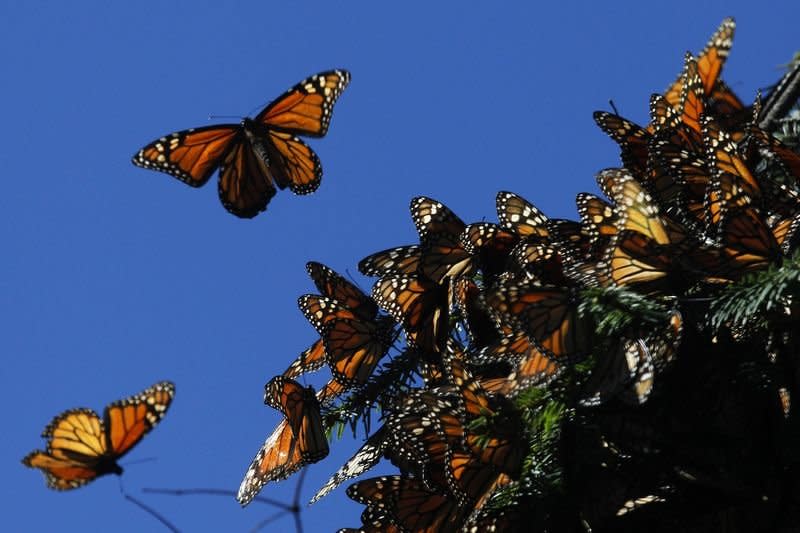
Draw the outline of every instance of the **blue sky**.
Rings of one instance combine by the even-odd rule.
[[[109,476],[68,494],[46,490],[41,475],[18,464],[25,453],[44,444],[38,436],[47,421],[66,408],[84,406],[96,409],[165,378],[177,383],[176,399],[164,422],[125,459],[158,458],[125,470],[125,489],[152,505],[184,531],[247,531],[273,511],[256,503],[242,511],[233,498],[142,495],[141,487],[206,487],[236,489],[254,453],[280,418],[262,403],[263,385],[315,339],[314,331],[296,308],[296,297],[313,289],[303,265],[312,259],[353,274],[366,290],[371,284],[354,269],[358,260],[371,252],[416,240],[407,205],[421,193],[444,202],[467,222],[495,218],[494,198],[498,189],[518,192],[552,216],[575,216],[574,197],[581,190],[596,191],[593,174],[618,163],[616,146],[594,125],[590,114],[613,99],[623,116],[645,122],[649,94],[663,90],[680,71],[684,50],[698,51],[725,15],[737,17],[735,45],[722,77],[747,101],[782,74],[779,69],[800,46],[795,37],[800,7],[786,1],[783,8],[755,9],[752,2],[675,2],[655,8],[645,3],[503,3],[474,7],[458,3],[404,3],[396,9],[384,3],[222,3],[189,1],[161,3],[5,3],[0,9],[0,42],[4,133],[0,151],[2,177],[0,291],[3,402],[9,418],[0,447],[4,525],[8,530],[72,531],[92,525],[121,532],[159,530],[156,522],[120,497],[117,480]],[[170,131],[209,124],[208,115],[252,115],[290,86],[314,72],[336,67],[350,69],[354,79],[337,104],[328,137],[310,141],[326,169],[320,190],[304,198],[280,191],[265,213],[252,220],[238,220],[221,208],[214,183],[195,191],[167,175],[135,168],[129,157],[143,145]],[[360,508],[338,491],[304,512],[306,531],[329,531],[359,522]],[[311,468],[304,493],[306,500],[356,448],[356,441],[333,442],[331,457]],[[293,480],[266,486],[264,496],[290,500]],[[292,530],[289,518],[274,523],[273,531]]]

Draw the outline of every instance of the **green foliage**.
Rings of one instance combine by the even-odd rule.
[[[368,434],[370,426],[370,414],[373,409],[382,409],[394,404],[399,395],[409,390],[413,384],[417,365],[417,354],[415,350],[410,349],[402,352],[378,368],[364,385],[354,390],[338,405],[324,409],[322,415],[328,438],[335,434],[340,439],[347,425],[354,433],[360,421]]]
[[[581,315],[592,319],[595,325],[595,333],[600,337],[614,339],[632,331],[646,331],[653,328],[662,326],[668,318],[669,309],[663,304],[656,300],[622,287],[612,287],[592,287],[581,292],[581,300],[578,310]]]
[[[718,331],[721,327],[736,328],[747,328],[751,330],[769,328],[772,321],[786,314],[787,310],[800,301],[800,251],[790,259],[785,260],[781,266],[771,266],[767,269],[749,274],[740,281],[725,288],[711,303],[707,320],[713,331]]]

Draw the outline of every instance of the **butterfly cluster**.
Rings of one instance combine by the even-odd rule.
[[[584,192],[577,196],[578,220],[551,218],[519,194],[502,191],[496,197],[497,222],[466,223],[444,204],[427,196],[412,199],[409,210],[420,241],[378,252],[359,261],[359,272],[376,279],[369,295],[321,263],[308,263],[308,271],[319,293],[301,296],[299,307],[320,337],[283,372],[266,385],[265,401],[285,416],[255,457],[242,482],[237,499],[245,506],[266,483],[283,478],[328,454],[327,431],[362,419],[369,434],[364,444],[315,495],[313,502],[386,459],[400,470],[397,475],[365,479],[350,486],[346,495],[365,506],[359,531],[514,531],[535,526],[545,530],[637,528],[655,517],[672,528],[681,512],[724,508],[731,491],[745,498],[757,491],[738,469],[726,470],[735,448],[756,450],[757,444],[730,430],[765,404],[790,417],[790,388],[769,377],[789,336],[764,338],[762,330],[724,321],[710,329],[707,318],[714,301],[760,272],[771,272],[795,261],[800,238],[800,156],[760,125],[774,95],[747,107],[719,76],[732,44],[734,21],[727,18],[698,55],[686,54],[683,71],[665,93],[650,97],[650,123],[643,127],[614,113],[595,112],[595,121],[621,148],[622,167],[603,170],[595,176],[603,196]],[[742,369],[759,368],[758,408],[737,403],[752,389],[737,385]],[[300,375],[328,367],[332,378],[317,392],[294,381]],[[797,326],[796,303],[787,298],[779,313],[784,334]],[[711,492],[719,499],[717,508],[698,497]],[[706,448],[710,437],[721,439],[713,450]],[[378,411],[377,429],[368,424]],[[725,354],[748,353],[744,360]]]

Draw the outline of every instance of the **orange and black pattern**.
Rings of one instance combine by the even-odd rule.
[[[363,445],[314,496],[315,501],[387,458],[400,474],[361,480],[346,490],[349,497],[364,506],[361,528],[341,531],[483,531],[560,530],[638,531],[636,517],[706,505],[692,496],[710,488],[722,502],[741,485],[717,475],[717,451],[728,445],[722,433],[709,452],[697,427],[706,428],[706,419],[735,419],[746,405],[717,407],[725,401],[705,391],[718,383],[709,358],[740,342],[749,357],[765,344],[772,352],[760,365],[741,365],[725,352],[736,385],[757,382],[759,392],[782,421],[792,416],[789,388],[771,380],[786,361],[798,307],[791,297],[769,313],[778,316],[784,335],[765,339],[752,333],[762,326],[711,325],[709,318],[716,298],[752,274],[776,269],[795,259],[800,240],[800,155],[758,126],[759,105],[748,108],[720,77],[732,44],[734,21],[727,18],[700,53],[685,55],[681,73],[665,93],[649,97],[650,122],[641,126],[615,113],[595,112],[595,122],[620,148],[622,167],[602,170],[595,176],[600,192],[576,195],[577,219],[550,217],[520,194],[502,190],[495,197],[497,220],[465,221],[442,202],[422,195],[411,200],[409,210],[419,241],[371,253],[358,263],[359,272],[376,279],[369,292],[318,262],[307,266],[318,293],[303,295],[297,303],[318,336],[283,375],[268,382],[265,402],[282,412],[285,418],[260,450],[241,485],[238,501],[247,505],[266,482],[282,478],[328,453],[323,432],[368,420],[376,422]],[[319,393],[292,380],[303,373],[323,370],[331,376]],[[575,515],[567,528],[548,512],[559,504]],[[684,445],[701,452],[700,459],[683,455]],[[693,391],[700,402],[683,401]]]
[[[162,381],[136,395],[114,402],[105,408],[102,420],[93,410],[84,408],[71,409],[55,417],[41,434],[48,442],[45,450],[34,450],[21,461],[27,466],[41,469],[45,476],[48,487],[58,490],[67,490],[82,486],[105,474],[123,474],[117,461],[141,441],[143,437],[157,425],[166,413],[174,397],[175,387],[171,382]]]
[[[219,167],[219,197],[224,207],[236,216],[250,218],[265,210],[267,205],[278,189],[288,188],[296,194],[310,194],[318,188],[322,175],[322,167],[317,155],[298,136],[323,137],[327,132],[336,100],[349,83],[351,74],[343,70],[332,70],[316,74],[300,82],[266,107],[254,119],[246,118],[239,124],[226,124],[183,130],[163,136],[142,148],[133,156],[132,161],[137,166],[167,173],[194,187],[203,186]]]

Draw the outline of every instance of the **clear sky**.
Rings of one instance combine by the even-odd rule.
[[[273,511],[257,502],[242,511],[233,498],[142,495],[141,487],[204,487],[236,489],[252,457],[280,417],[262,403],[263,385],[315,339],[315,332],[296,308],[296,297],[313,289],[303,265],[313,259],[353,274],[365,290],[372,285],[354,269],[358,260],[371,252],[416,240],[407,203],[421,193],[444,202],[466,221],[495,220],[494,199],[498,189],[518,192],[552,216],[576,217],[573,198],[581,190],[596,191],[593,174],[618,163],[616,147],[595,125],[590,114],[613,100],[623,116],[645,122],[649,94],[663,90],[680,72],[684,50],[699,51],[725,15],[735,16],[738,24],[734,47],[722,76],[746,102],[781,75],[780,68],[800,46],[796,36],[800,6],[792,0],[758,7],[754,2],[569,2],[467,3],[183,2],[4,2],[0,7],[0,56],[3,134],[0,144],[0,243],[0,344],[4,362],[0,377],[6,421],[0,445],[2,528],[7,531],[159,530],[158,523],[122,498],[113,475],[66,494],[46,489],[41,475],[18,463],[27,452],[44,444],[39,435],[47,421],[66,408],[85,406],[100,410],[108,403],[166,378],[177,383],[176,400],[161,425],[124,459],[158,458],[125,470],[125,489],[155,507],[184,531],[247,531]],[[315,72],[337,67],[350,69],[354,78],[336,106],[328,137],[310,142],[326,170],[319,191],[308,197],[279,191],[265,213],[250,221],[233,218],[218,202],[215,179],[197,191],[167,175],[133,167],[130,155],[156,137],[175,130],[209,124],[208,115],[252,115],[294,83]],[[329,531],[358,524],[361,507],[348,500],[341,489],[304,512],[306,531]],[[333,442],[331,457],[310,468],[304,500],[357,448],[356,441]],[[262,495],[288,501],[295,485],[293,480],[267,485]],[[271,525],[273,531],[292,531],[289,518]]]

